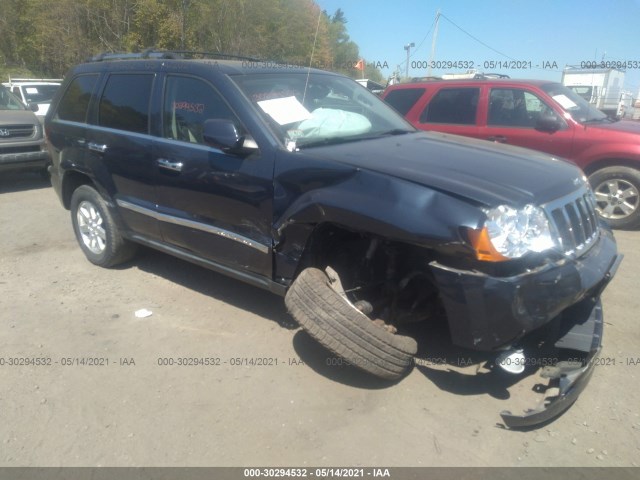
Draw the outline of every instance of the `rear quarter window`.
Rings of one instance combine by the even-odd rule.
[[[407,114],[424,93],[426,89],[424,88],[407,88],[403,89],[391,90],[385,97],[384,100],[399,113],[403,116],[406,116]]]
[[[148,127],[150,97],[154,76],[153,74],[111,74],[108,80],[99,103],[99,111],[98,124],[101,126],[138,133],[148,133]]]
[[[83,75],[74,79],[64,94],[60,102],[56,113],[53,119],[86,123],[87,112],[90,100],[98,79],[98,75]]]

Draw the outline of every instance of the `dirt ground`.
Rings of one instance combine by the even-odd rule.
[[[626,256],[615,279],[604,294],[605,329],[603,356],[608,364],[600,365],[582,396],[565,414],[540,428],[523,432],[500,429],[499,411],[511,408],[520,385],[506,387],[476,376],[455,375],[420,364],[402,381],[391,385],[372,379],[349,367],[342,366],[292,322],[280,297],[162,254],[144,249],[134,261],[116,270],[99,269],[86,261],[73,236],[69,215],[47,183],[32,174],[2,174],[0,182],[0,466],[549,466],[637,466],[640,456],[640,341],[638,273],[640,232],[616,232],[620,250]],[[206,360],[210,365],[177,365],[181,358]],[[153,315],[137,319],[135,311],[148,308]]]

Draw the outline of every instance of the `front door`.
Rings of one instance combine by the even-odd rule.
[[[164,80],[162,122],[162,138],[156,140],[153,151],[157,170],[158,216],[164,241],[198,256],[233,268],[270,276],[272,268],[271,253],[271,229],[273,186],[273,159],[265,157],[258,148],[246,155],[228,153],[206,144],[203,138],[203,124],[208,119],[231,119],[243,135],[250,135],[214,86],[202,79],[185,75],[167,75]]]
[[[567,158],[571,157],[574,132],[572,128],[555,110],[536,94],[525,89],[509,87],[509,88],[490,88],[486,120],[486,124],[481,127],[481,138],[493,141],[541,151],[553,155]],[[544,116],[555,116],[562,126],[559,130],[551,132],[541,130],[536,127],[538,119]]]

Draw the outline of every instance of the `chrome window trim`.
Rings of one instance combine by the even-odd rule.
[[[249,238],[230,231],[202,223],[161,213],[132,203],[127,201],[118,199],[116,202],[118,206],[137,213],[148,216],[160,221],[198,230],[213,234],[242,244],[257,250],[265,254],[269,253],[269,246],[257,242]]]

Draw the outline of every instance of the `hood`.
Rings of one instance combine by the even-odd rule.
[[[519,207],[529,203],[542,204],[572,192],[583,183],[583,172],[572,163],[531,150],[458,136],[431,132],[413,133],[322,147],[309,148],[305,153],[327,161],[335,161],[396,177],[490,206],[505,204]]]
[[[28,110],[0,110],[0,126],[4,126],[20,124],[24,125],[27,124],[38,124],[38,120],[32,111]]]
[[[588,124],[585,127],[588,129],[593,129],[611,131],[621,132],[635,134],[640,136],[640,122],[635,121],[623,120],[610,123],[606,123]]]

